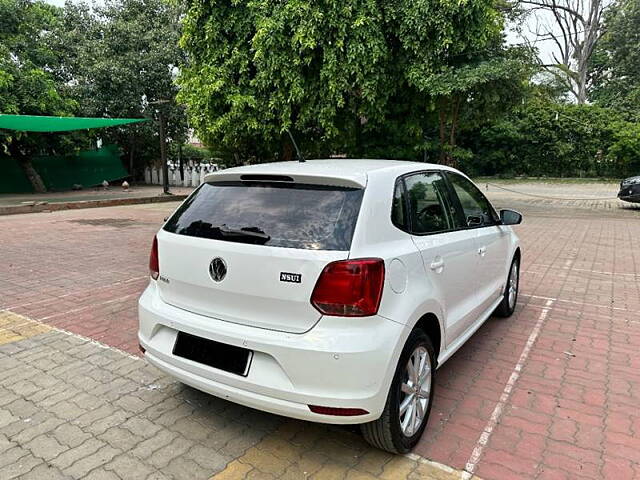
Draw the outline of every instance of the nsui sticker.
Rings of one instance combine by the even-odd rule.
[[[284,282],[297,283],[301,283],[301,274],[284,272],[280,272],[280,281]]]

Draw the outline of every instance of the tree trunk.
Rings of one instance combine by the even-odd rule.
[[[25,174],[32,185],[36,193],[43,193],[47,192],[47,190],[42,179],[38,173],[33,166],[30,158],[24,157],[19,158],[19,163]]]
[[[135,179],[134,166],[134,154],[135,144],[132,142],[130,146],[129,157],[129,173],[132,183]]]
[[[445,149],[446,141],[446,99],[442,98],[439,103],[440,103],[439,112],[439,140],[440,146],[439,163],[444,164],[446,163],[446,153]]]
[[[450,136],[449,143],[451,147],[456,147],[456,131],[458,123],[459,117],[459,112],[461,100],[460,98],[453,99],[452,110],[452,116],[451,121]]]
[[[587,65],[579,67],[582,69],[578,72],[577,99],[577,104],[586,104],[587,98]]]
[[[451,151],[456,145],[456,134],[457,128],[459,121],[459,113],[461,101],[461,97],[452,99],[451,116],[451,120],[449,140],[449,145],[451,149],[448,153],[446,160],[447,160],[446,165],[453,167],[457,167],[457,161],[453,156]]]
[[[285,132],[281,136],[281,161],[293,161],[295,156],[294,147],[290,138]]]
[[[362,120],[360,116],[356,115],[355,117],[354,132],[355,152],[353,152],[355,157],[360,158],[362,155]]]

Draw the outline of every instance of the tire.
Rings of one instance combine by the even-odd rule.
[[[520,258],[517,255],[513,260],[510,267],[504,294],[501,302],[496,309],[494,313],[497,316],[506,318],[511,316],[514,312],[518,297],[519,289]],[[512,297],[512,289],[516,289],[515,290]],[[515,274],[515,281],[513,281]]]
[[[435,353],[431,340],[421,329],[416,329],[411,332],[400,357],[381,417],[374,421],[361,425],[361,430],[366,441],[375,447],[392,453],[403,454],[411,450],[419,440],[427,424],[433,400],[435,368]],[[419,390],[423,393],[416,398],[415,388],[411,394],[402,390],[402,386],[411,389],[413,381],[409,378],[408,365],[410,359],[414,360],[423,358],[429,365],[429,375],[424,377],[424,382]],[[410,420],[413,409],[417,412],[423,411],[422,418],[418,425]],[[403,401],[407,402],[407,407],[401,418],[400,407]],[[413,400],[407,400],[412,395]],[[424,390],[428,387],[428,393]]]

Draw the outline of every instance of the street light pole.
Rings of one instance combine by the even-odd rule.
[[[168,173],[168,169],[166,151],[165,127],[164,122],[164,117],[163,113],[161,109],[159,109],[159,125],[160,147],[160,153],[162,166],[163,178],[163,190],[164,194],[170,194],[169,188]]]
[[[163,176],[163,190],[164,194],[170,195],[169,187],[168,172],[165,131],[165,120],[163,110],[160,105],[170,103],[170,100],[166,99],[158,99],[158,100],[149,102],[150,105],[159,105],[157,109],[159,121],[160,150]]]
[[[183,182],[184,180],[184,169],[182,151],[182,143],[181,141],[178,147],[179,167],[180,180]]]

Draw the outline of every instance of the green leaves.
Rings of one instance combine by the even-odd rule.
[[[56,72],[60,64],[60,57],[53,47],[52,37],[60,21],[61,9],[41,2],[28,2],[24,0],[0,0],[0,112],[7,113],[64,115],[72,111],[75,104],[64,97],[58,88]]]
[[[624,120],[624,115],[613,110],[590,105],[560,104],[531,99],[526,105],[498,121],[465,134],[463,141],[476,152],[472,159],[462,165],[473,174],[490,175],[509,173],[522,175],[564,177],[623,177],[636,173],[640,166],[640,130],[639,125]]]
[[[605,33],[598,43],[591,61],[590,77],[592,86],[590,90],[590,97],[599,104],[624,110],[631,116],[636,119],[640,118],[638,114],[640,110],[640,0],[618,0],[609,6],[605,15]]]
[[[61,23],[62,13],[61,9],[39,1],[32,2],[25,0],[0,0],[0,113],[16,114],[53,115],[61,116],[72,115],[78,105],[67,93],[61,73],[64,57],[57,48],[57,31]],[[42,134],[11,133],[5,131],[0,133],[0,155],[8,155],[23,158],[46,149],[50,151],[63,148],[71,143],[69,135],[56,135],[47,142]]]
[[[86,116],[137,117],[153,117],[156,122],[124,127],[116,127],[99,132],[105,141],[115,142],[122,147],[130,163],[135,159],[138,169],[146,163],[155,162],[159,156],[157,110],[162,110],[167,122],[167,134],[170,141],[185,142],[187,130],[184,108],[175,102],[178,89],[174,82],[174,73],[184,61],[184,53],[178,44],[181,34],[179,19],[181,12],[179,7],[160,0],[111,0],[91,10],[85,5],[66,4],[64,36],[76,47],[69,53],[74,83],[73,93],[79,104],[79,112]]]
[[[130,117],[157,116],[156,110],[161,107],[168,120],[168,135],[171,140],[184,142],[187,130],[184,108],[174,101],[178,88],[174,83],[173,72],[184,60],[184,53],[177,44],[182,33],[179,21],[181,10],[160,0],[110,0],[92,9],[86,4],[68,2],[64,8],[54,7],[40,0],[0,0],[0,112],[25,114]],[[156,125],[150,123],[100,130],[103,141],[118,143],[127,155],[130,167],[135,160],[140,165],[158,158],[159,144]],[[29,135],[19,138],[0,137],[8,152],[27,156],[38,151],[50,152],[56,149],[74,149],[89,142],[91,138],[86,132],[79,135]],[[149,103],[157,100],[169,100],[158,107]]]
[[[179,98],[187,105],[191,122],[201,139],[215,146],[233,147],[246,156],[260,159],[287,158],[288,139],[282,135],[285,129],[295,130],[304,151],[322,155],[338,152],[361,156],[377,152],[382,136],[387,139],[389,156],[422,157],[419,147],[424,144],[424,135],[433,125],[431,105],[434,97],[470,89],[464,82],[478,86],[490,76],[496,82],[505,76],[506,68],[482,66],[473,71],[458,70],[466,64],[464,55],[501,42],[502,17],[491,0],[368,0],[311,2],[300,0],[264,0],[203,2],[199,0],[188,0],[181,43],[189,58],[178,79],[182,89]],[[451,74],[458,79],[465,72],[468,76],[456,86],[447,83]],[[401,144],[392,144],[397,135]]]

